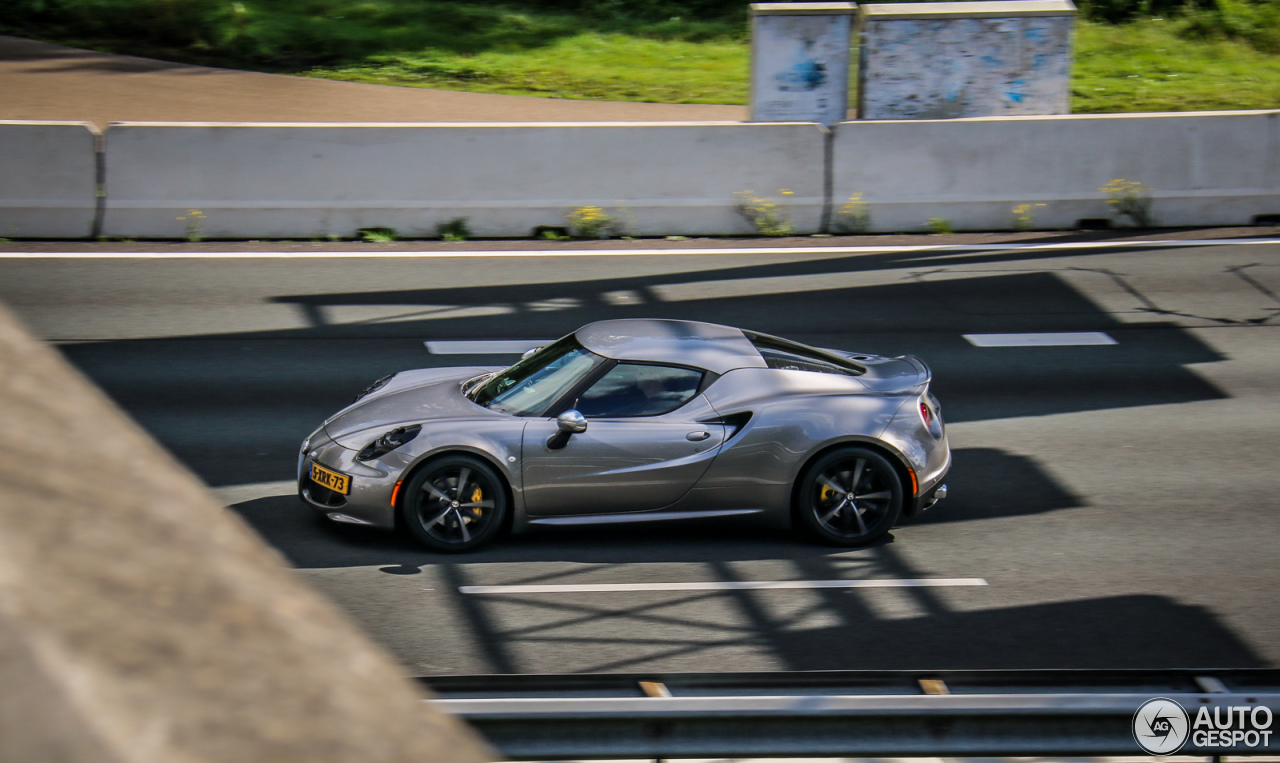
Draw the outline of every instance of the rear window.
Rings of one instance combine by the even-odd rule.
[[[749,332],[743,332],[760,353],[769,368],[856,376],[865,373],[865,368],[853,361],[836,354],[777,337]]]

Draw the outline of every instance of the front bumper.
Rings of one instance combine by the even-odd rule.
[[[390,529],[395,528],[395,509],[390,503],[399,473],[385,470],[377,462],[361,462],[355,459],[356,452],[343,447],[329,439],[321,432],[309,439],[308,448],[299,453],[297,481],[299,498],[334,521]],[[345,496],[315,482],[310,478],[310,466],[313,461],[326,468],[350,477],[350,492]]]

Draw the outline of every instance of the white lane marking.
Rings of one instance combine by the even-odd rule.
[[[211,488],[213,494],[225,505],[232,505],[262,498],[289,495],[295,495],[298,490],[298,485],[296,480],[267,482],[226,486]]]
[[[1278,245],[1280,239],[1209,239],[1172,241],[1146,240],[1114,242],[1018,243],[975,245],[940,245],[765,247],[657,249],[458,251],[283,252],[277,251],[242,252],[157,252],[143,253],[107,252],[0,252],[0,259],[339,259],[453,258],[550,257],[593,257],[695,255],[848,254],[918,252],[930,251],[939,253],[996,252],[1004,250],[1084,250],[1160,247],[1170,248],[1239,245]]]
[[[532,340],[431,340],[423,342],[430,353],[440,355],[473,355],[496,354],[521,354],[528,350],[550,344],[555,340],[536,339]]]
[[[987,580],[979,578],[937,578],[929,579],[804,580],[788,581],[717,581],[674,583],[573,584],[549,585],[479,585],[458,587],[461,594],[509,594],[666,591],[786,590],[795,589],[852,588],[885,588],[987,586]]]
[[[966,334],[962,336],[976,347],[1026,347],[1049,346],[1081,346],[1114,345],[1119,343],[1107,334],[1102,332],[1052,332],[1048,333],[972,334]]]

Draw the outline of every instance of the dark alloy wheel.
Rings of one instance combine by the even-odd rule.
[[[487,464],[475,458],[464,456],[449,456],[430,463],[409,481],[402,499],[401,511],[405,526],[422,542],[438,551],[457,552],[471,550],[492,539],[502,528],[508,509],[508,504],[502,478]]]
[[[799,520],[808,530],[831,543],[844,546],[861,546],[874,542],[886,534],[900,518],[904,501],[902,482],[892,464],[882,455],[867,448],[849,447],[824,455],[802,475],[797,495]]]

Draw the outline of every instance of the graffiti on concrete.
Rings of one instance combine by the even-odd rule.
[[[777,73],[774,78],[780,92],[810,92],[820,87],[827,82],[827,63],[823,60],[814,57],[814,40],[801,40],[796,63],[789,68]]]
[[[1004,18],[869,18],[865,24],[860,58],[859,117],[867,119],[927,119],[987,116],[1069,114],[1069,85],[1074,17],[1065,15]]]
[[[847,119],[852,3],[828,3],[834,8],[829,15],[782,15],[789,10],[782,4],[753,5],[751,121],[807,121],[834,124]],[[778,9],[773,13],[761,12],[761,8]],[[806,4],[807,7],[817,7],[821,4]]]

